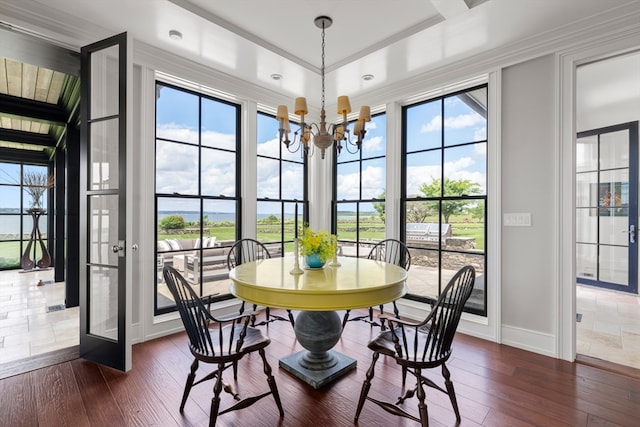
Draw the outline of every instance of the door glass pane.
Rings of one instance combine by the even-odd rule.
[[[607,169],[625,167],[629,167],[629,134],[628,130],[621,131],[602,134],[600,140],[600,169]]]
[[[118,222],[119,204],[117,195],[105,195],[101,196],[91,196],[88,200],[89,221],[90,239],[90,253],[89,262],[93,264],[99,264],[117,266],[118,262],[118,254],[113,251],[113,246],[118,244]]]
[[[576,176],[576,206],[580,208],[589,207],[595,207],[598,205],[597,182],[598,176],[597,172],[590,172],[588,173],[581,173]],[[595,209],[593,214],[595,215]]]
[[[89,156],[89,175],[90,189],[95,190],[118,189],[118,176],[117,172],[119,167],[118,160],[119,158],[118,143],[119,122],[117,118],[98,122],[90,123],[91,142]]]
[[[578,277],[595,280],[597,279],[597,267],[596,263],[597,257],[597,245],[593,244],[588,244],[578,243],[576,246],[576,273]]]
[[[116,45],[91,54],[91,79],[90,98],[91,102],[90,109],[90,119],[93,119],[117,115],[119,106],[119,46]]]
[[[605,171],[601,172],[601,181],[598,187],[598,202],[600,222],[600,243],[607,244],[627,245],[628,239],[627,231],[629,226],[628,210],[629,206],[629,195],[628,168],[623,170]]]
[[[89,328],[89,334],[95,335],[116,340],[118,336],[118,271],[117,267],[112,268],[108,267],[102,267],[92,266],[89,272],[89,310],[91,314]]]
[[[598,168],[598,139],[597,134],[593,136],[583,137],[577,139],[576,152],[576,171],[581,172],[596,171]]]
[[[598,217],[596,214],[596,209],[588,208],[580,208],[576,210],[576,241],[583,243],[597,243],[596,239],[597,235],[597,225]]]
[[[628,264],[627,247],[621,247],[602,245],[600,245],[600,252],[599,278],[602,281],[618,284],[627,285],[628,271]]]

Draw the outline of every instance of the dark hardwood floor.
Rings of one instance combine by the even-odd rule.
[[[181,333],[133,346],[133,371],[123,373],[78,359],[0,380],[0,426],[207,426],[213,382],[194,387],[183,414],[178,411],[184,383],[192,359],[188,351],[186,334]],[[459,334],[454,343],[454,352],[449,364],[456,390],[464,426],[640,426],[640,380],[591,366],[566,362]],[[371,353],[365,346],[376,330],[361,322],[349,322],[336,348],[358,360],[358,368],[322,390],[315,390],[294,378],[278,367],[278,359],[300,348],[288,323],[276,322],[265,328],[273,341],[267,350],[284,406],[285,416],[281,421],[272,397],[264,398],[250,408],[219,416],[219,426],[351,426],[363,378],[371,360]],[[400,370],[391,360],[380,360],[370,393],[372,397],[387,395],[400,396]],[[254,354],[242,361],[237,388],[240,394],[268,389],[258,355]],[[431,426],[455,426],[455,416],[446,395],[432,390],[427,390]],[[360,418],[359,426],[416,426],[415,422],[390,415],[371,403],[366,403]],[[405,407],[414,409],[415,398],[405,403]],[[223,408],[232,398],[224,394]],[[225,379],[232,382],[230,371]],[[439,372],[434,372],[433,378],[439,378]]]

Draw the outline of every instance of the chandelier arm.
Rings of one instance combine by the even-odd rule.
[[[326,29],[332,25],[333,21],[329,16],[317,16],[314,21],[316,27],[321,28],[321,65],[320,69],[321,79],[321,100],[320,119],[318,123],[314,122],[310,124],[305,123],[304,116],[307,112],[306,101],[304,97],[296,98],[295,113],[300,115],[300,129],[294,133],[293,142],[288,140],[287,130],[280,129],[280,142],[285,144],[288,150],[293,153],[300,149],[300,146],[304,146],[304,156],[312,156],[316,149],[319,149],[324,159],[326,150],[334,146],[339,156],[343,143],[343,139],[349,153],[354,154],[360,149],[365,132],[364,127],[365,122],[370,121],[370,111],[368,106],[361,107],[358,125],[352,134],[348,127],[347,114],[351,112],[351,107],[347,96],[338,96],[338,113],[342,115],[342,122],[327,125],[326,116],[326,56],[325,52],[326,44]],[[287,107],[281,104],[278,108],[277,118],[283,122],[287,116]],[[355,148],[354,152],[349,149],[350,145]],[[356,141],[351,141],[354,136]],[[281,128],[285,127],[282,123]]]

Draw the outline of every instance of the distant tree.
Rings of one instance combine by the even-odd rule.
[[[473,218],[480,221],[484,220],[485,213],[484,204],[478,202],[475,206],[470,208],[469,212]]]
[[[412,202],[407,206],[406,213],[406,223],[420,223],[425,222],[425,219],[430,216],[436,215],[437,213],[428,202]]]
[[[279,222],[279,218],[278,217],[274,215],[270,215],[262,220],[265,223],[277,223]]]
[[[159,227],[164,230],[184,229],[186,226],[184,219],[181,215],[171,215],[161,219],[159,223]]]
[[[445,177],[443,186],[440,179],[435,179],[429,184],[423,184],[419,187],[419,191],[428,197],[457,196],[479,194],[482,190],[478,183],[468,180],[453,180]],[[442,203],[442,214],[444,218],[444,222],[448,224],[450,216],[460,214],[464,212],[469,202],[464,200],[457,201],[446,201]]]
[[[378,213],[378,214],[380,218],[383,223],[385,222],[386,214],[386,204],[383,200],[383,202],[375,202],[374,201],[373,206]],[[385,200],[386,198],[386,190],[385,190],[376,198]]]

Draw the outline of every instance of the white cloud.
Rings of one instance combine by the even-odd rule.
[[[383,139],[381,136],[377,136],[367,139],[365,138],[364,142],[363,143],[363,150],[365,150],[368,152],[379,152],[384,151],[384,149],[382,143]]]
[[[385,169],[380,167],[368,166],[362,172],[362,186],[363,198],[371,198],[379,196],[385,190]],[[360,174],[356,172],[338,175],[337,179],[338,193],[339,200],[345,199],[354,200],[359,199]]]
[[[486,191],[485,184],[486,180],[486,176],[484,172],[470,170],[476,161],[471,157],[463,157],[452,162],[446,162],[444,168],[446,178],[454,180],[467,180],[479,183],[484,191]],[[407,168],[407,195],[412,195],[419,194],[419,187],[423,184],[429,184],[435,179],[439,179],[441,175],[440,166],[411,166]]]
[[[478,113],[471,113],[446,118],[444,124],[444,128],[455,129],[465,128],[473,126],[479,123],[484,123],[484,119]],[[420,132],[425,133],[440,130],[442,125],[442,117],[439,115],[432,118],[430,122],[422,125]]]

